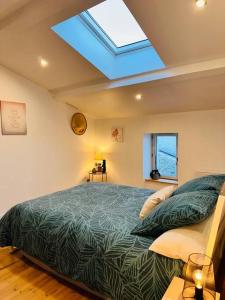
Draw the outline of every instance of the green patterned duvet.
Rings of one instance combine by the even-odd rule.
[[[147,250],[154,239],[150,237],[142,237],[129,234],[137,223],[140,210],[145,200],[153,191],[118,185],[92,183],[78,186],[59,192],[17,205],[10,210],[0,221],[0,246],[12,245],[23,250],[28,254],[40,260],[55,270],[75,280],[81,281],[90,288],[114,299],[126,300],[135,299],[141,299],[160,300],[174,275],[180,275],[183,264],[180,260],[173,260]]]

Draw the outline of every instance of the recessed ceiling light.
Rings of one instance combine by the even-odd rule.
[[[141,101],[142,99],[142,94],[136,94],[135,97],[136,101]]]
[[[199,8],[204,8],[202,7],[206,6],[207,2],[207,0],[196,0],[196,6]]]
[[[39,62],[42,68],[43,67],[44,68],[48,66],[48,61],[45,59],[41,57],[39,57]]]

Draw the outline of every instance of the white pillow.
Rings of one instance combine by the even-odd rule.
[[[213,214],[201,223],[182,227],[170,230],[166,232],[161,235],[153,242],[149,248],[149,250],[153,251],[161,255],[171,258],[176,259],[180,259],[187,263],[189,255],[192,253],[205,253],[212,221]]]
[[[175,185],[171,185],[161,189],[150,196],[148,198],[145,202],[142,208],[139,216],[141,220],[144,220],[150,213],[154,208],[156,206],[163,201],[170,197],[176,188],[176,186]]]

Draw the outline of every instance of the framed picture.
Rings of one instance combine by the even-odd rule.
[[[123,128],[115,127],[113,127],[111,131],[111,136],[113,141],[116,142],[123,142]]]
[[[5,135],[25,135],[27,134],[26,115],[26,104],[24,103],[15,102],[1,101],[1,122],[2,134]]]

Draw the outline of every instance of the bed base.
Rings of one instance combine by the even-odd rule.
[[[82,282],[76,281],[64,275],[57,272],[42,262],[35,258],[29,255],[25,252],[23,250],[19,250],[22,255],[26,258],[33,263],[46,271],[51,274],[57,277],[62,280],[67,282],[87,292],[104,300],[112,300],[112,299],[101,294],[89,288],[84,284]]]

